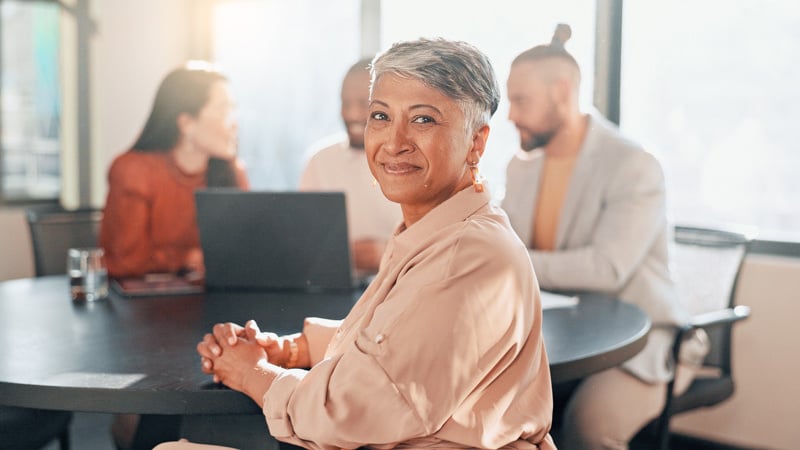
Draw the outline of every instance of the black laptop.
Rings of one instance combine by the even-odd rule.
[[[333,192],[279,192],[215,189],[195,192],[197,219],[206,272],[205,281],[207,289],[245,289],[323,291],[353,288],[344,194]]]

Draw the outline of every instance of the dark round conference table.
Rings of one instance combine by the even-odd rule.
[[[359,292],[317,293],[283,292],[207,292],[203,294],[126,298],[113,293],[108,299],[92,303],[71,302],[67,276],[51,276],[0,282],[0,404],[39,408],[94,412],[182,415],[260,414],[259,408],[247,396],[212,383],[210,377],[201,372],[195,346],[214,323],[229,321],[243,323],[252,317],[263,329],[285,334],[299,331],[306,316],[342,319],[357,299]],[[622,363],[644,347],[650,323],[645,314],[633,305],[594,295],[583,295],[577,305],[544,310],[543,333],[554,383],[576,379]]]

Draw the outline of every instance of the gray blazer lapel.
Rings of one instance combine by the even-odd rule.
[[[598,168],[594,163],[594,153],[598,145],[602,132],[596,119],[590,114],[587,119],[588,125],[586,136],[573,171],[561,211],[556,236],[555,249],[565,249],[566,241],[580,207],[581,199],[585,197],[583,193],[589,186],[593,174]]]
[[[541,174],[543,166],[544,156],[531,160],[531,166],[529,184],[529,188],[525,191],[524,200],[528,208],[529,213],[525,215],[523,225],[523,241],[527,247],[532,243],[534,223],[534,216],[536,209],[540,187]]]
[[[526,245],[530,244],[532,236],[533,216],[539,192],[539,183],[543,162],[543,155],[540,150],[535,150],[523,160],[512,161],[515,173],[509,175],[504,205],[514,228],[520,238]]]

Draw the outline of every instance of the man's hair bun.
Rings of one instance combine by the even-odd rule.
[[[563,49],[565,44],[571,36],[571,27],[567,24],[561,23],[557,25],[553,35],[551,41],[550,45],[554,47],[558,47]]]

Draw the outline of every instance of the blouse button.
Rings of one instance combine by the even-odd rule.
[[[375,343],[379,344],[383,342],[384,340],[384,335],[382,334],[377,334],[375,338]]]

